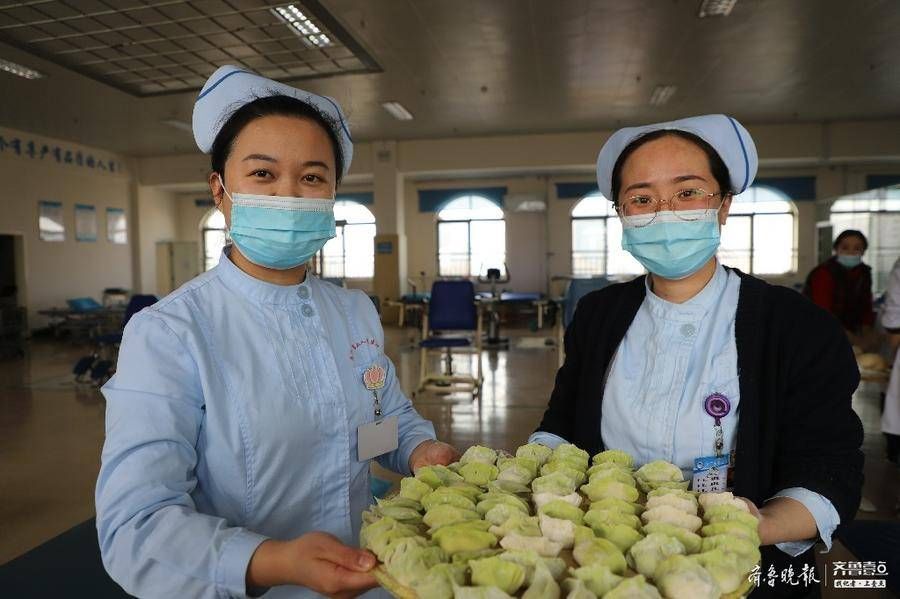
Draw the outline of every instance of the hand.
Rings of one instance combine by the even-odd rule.
[[[750,513],[757,519],[758,523],[757,531],[760,537],[761,545],[771,544],[763,541],[764,533],[764,528],[766,533],[768,532],[768,525],[769,523],[756,505],[750,500],[744,497],[737,496],[737,498],[743,501],[747,504]]]
[[[803,541],[815,539],[818,535],[818,529],[814,518],[807,508],[798,500],[785,496],[779,496],[766,501],[763,507],[759,508],[746,498],[740,497],[748,506],[751,512],[758,520],[758,529],[761,545],[773,545],[785,542]]]
[[[430,440],[422,443],[417,446],[410,455],[409,464],[410,471],[414,473],[420,468],[424,466],[435,465],[447,465],[458,460],[460,456],[459,452],[456,448],[449,444],[434,440]]]
[[[247,590],[288,584],[303,586],[326,596],[344,599],[354,597],[379,585],[370,571],[376,564],[376,558],[370,552],[345,545],[334,536],[321,532],[311,532],[289,541],[267,540],[260,545],[252,557],[247,572]]]

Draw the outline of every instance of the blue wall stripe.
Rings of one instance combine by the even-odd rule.
[[[866,180],[866,189],[868,190],[900,184],[900,174],[889,174],[887,175],[867,175]]]
[[[598,193],[599,189],[597,184],[593,182],[562,182],[555,184],[557,197],[560,199],[579,199],[591,194]]]
[[[477,195],[482,196],[493,202],[502,208],[504,205],[504,197],[507,192],[507,187],[486,187],[482,188],[466,188],[419,190],[419,212],[437,212],[447,203],[461,196],[472,195]]]
[[[765,186],[773,188],[782,192],[788,196],[792,201],[812,201],[816,199],[816,179],[812,176],[802,176],[798,177],[778,177],[758,178],[754,180],[753,186]]]
[[[360,192],[358,193],[349,193],[343,194],[343,193],[336,195],[335,200],[338,201],[351,201],[366,205],[370,205],[374,204],[374,192]]]

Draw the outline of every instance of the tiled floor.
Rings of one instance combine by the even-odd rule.
[[[104,400],[97,390],[89,387],[79,388],[71,382],[70,367],[85,350],[64,343],[33,342],[25,360],[0,362],[0,559],[1,564],[93,515],[93,488],[99,465],[99,453],[103,438]],[[440,438],[463,448],[475,443],[511,449],[524,442],[539,422],[553,384],[557,360],[556,350],[533,342],[534,335],[525,331],[510,331],[512,350],[484,354],[485,385],[482,398],[428,395],[416,397],[415,404],[423,416],[433,421]],[[883,458],[884,446],[879,429],[879,385],[864,382],[853,401],[866,429],[865,451],[867,455],[865,495],[875,505],[876,512],[860,513],[860,518],[895,519],[895,505],[900,493],[898,470]],[[387,351],[397,365],[404,390],[413,390],[418,374],[418,353],[413,349],[414,329],[387,328]]]

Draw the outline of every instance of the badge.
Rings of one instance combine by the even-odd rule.
[[[386,372],[384,368],[378,364],[372,364],[363,372],[363,381],[366,389],[374,392],[383,388],[385,384],[386,376]]]

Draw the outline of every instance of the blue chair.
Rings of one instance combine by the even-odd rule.
[[[482,348],[482,322],[480,310],[476,303],[474,286],[471,281],[463,280],[434,281],[423,322],[420,349],[420,380],[417,392],[430,391],[441,393],[468,392],[474,397],[480,394],[483,381],[481,356]],[[454,353],[476,356],[476,374],[458,374],[453,372],[452,359]],[[442,355],[444,362],[443,372],[429,372],[429,356],[435,353]]]
[[[95,341],[98,345],[98,349],[90,356],[85,356],[78,361],[73,369],[73,373],[76,377],[76,381],[85,382],[85,377],[89,374],[90,380],[97,386],[103,385],[114,373],[118,355],[118,349],[121,343],[125,325],[137,313],[143,309],[157,302],[158,298],[154,295],[142,295],[138,294],[131,297],[126,307],[120,331],[96,336]]]
[[[608,278],[602,277],[572,278],[567,287],[564,298],[558,300],[559,306],[557,322],[558,363],[562,366],[564,359],[564,331],[572,321],[578,303],[583,296],[593,291],[601,289],[611,284]]]

